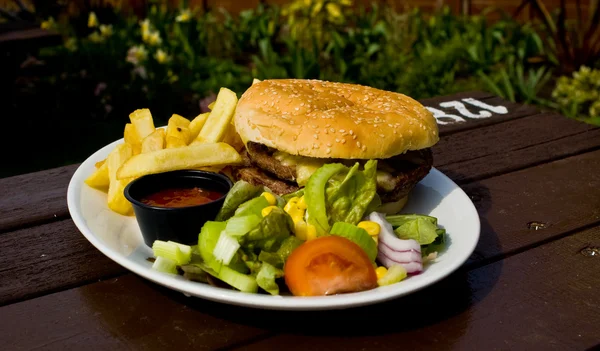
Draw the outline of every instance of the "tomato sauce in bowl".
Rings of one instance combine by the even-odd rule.
[[[141,202],[150,206],[174,208],[193,206],[204,204],[214,201],[222,197],[224,194],[218,191],[205,189],[198,187],[194,187],[192,188],[167,188],[150,194],[140,199]]]

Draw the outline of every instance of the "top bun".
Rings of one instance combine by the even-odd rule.
[[[243,94],[238,103],[234,118],[234,124],[244,144],[253,141],[293,155],[322,158],[361,159],[388,158],[412,150],[424,149],[432,146],[439,141],[437,122],[432,114],[417,101],[405,95],[354,84],[339,83],[316,80],[290,79],[274,79],[255,83]]]

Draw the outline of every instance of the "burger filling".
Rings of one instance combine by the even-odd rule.
[[[238,179],[242,179],[256,185],[263,185],[269,187],[272,191],[281,195],[295,191],[306,185],[310,177],[318,168],[327,163],[341,163],[351,167],[356,161],[363,164],[368,160],[359,160],[316,158],[293,155],[279,151],[258,143],[248,142],[243,154],[244,164],[236,169],[233,175]],[[431,149],[427,148],[421,150],[411,151],[386,159],[379,159],[377,169],[377,191],[383,202],[394,202],[406,197],[415,185],[428,174],[432,166],[433,160]]]

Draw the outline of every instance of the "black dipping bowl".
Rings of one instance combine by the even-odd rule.
[[[194,170],[181,170],[143,176],[129,183],[124,190],[124,195],[133,205],[134,213],[146,245],[152,247],[155,240],[169,241],[169,240],[188,245],[196,245],[198,241],[198,236],[202,227],[206,221],[214,220],[222,206],[226,196],[233,185],[232,181],[226,176],[216,173]],[[173,208],[161,207],[144,204],[140,200],[144,197],[167,188],[186,188],[196,187],[220,192],[224,195],[216,200],[203,204],[194,206]]]

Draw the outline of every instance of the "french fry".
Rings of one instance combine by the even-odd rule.
[[[190,133],[190,138],[191,140],[195,140],[199,134],[207,119],[211,112],[207,112],[205,113],[200,114],[191,121],[189,125]]]
[[[233,116],[237,105],[238,99],[236,93],[226,88],[221,88],[216,98],[214,108],[209,115],[196,140],[203,142],[215,143],[222,141]]]
[[[201,167],[223,165],[237,164],[241,162],[241,156],[231,145],[224,143],[204,143],[196,145],[178,148],[164,149],[136,155],[127,160],[117,172],[117,179],[126,179],[145,175],[185,169],[196,169]]]
[[[212,111],[215,105],[215,101],[214,101],[210,103],[207,107]]]
[[[145,138],[142,142],[141,149],[141,153],[146,153],[158,150],[165,149],[165,129],[159,128]]]
[[[261,82],[261,80],[254,78],[252,84],[253,85],[257,83]]]
[[[142,140],[139,135],[135,127],[132,123],[128,123],[125,125],[124,134],[124,139],[125,143],[127,143],[132,146],[133,154],[139,154],[141,150],[141,142]]]
[[[98,168],[100,168],[106,161],[106,159],[99,161],[95,163],[95,167]]]
[[[233,123],[230,123],[223,139],[223,143],[224,142],[230,145],[239,152],[242,151],[245,146],[241,138],[237,132]]]
[[[85,181],[86,184],[91,187],[99,190],[104,192],[108,192],[110,182],[109,180],[108,167],[108,163],[104,161],[101,161],[102,163]]]
[[[137,132],[140,140],[142,140],[147,136],[152,133],[155,129],[153,118],[151,114],[149,109],[138,109],[132,112],[129,116],[131,123],[134,125]]]
[[[168,122],[166,134],[166,148],[170,148],[181,147],[186,146],[191,140],[191,134],[189,129],[190,121],[187,119],[174,113]]]
[[[133,151],[131,145],[124,143],[118,145],[109,155],[107,159],[108,173],[110,184],[109,184],[107,200],[108,200],[108,207],[112,210],[123,215],[129,215],[133,214],[133,209],[131,203],[124,197],[124,189],[126,186],[133,178],[127,178],[117,179],[117,172],[123,164],[133,156]]]

